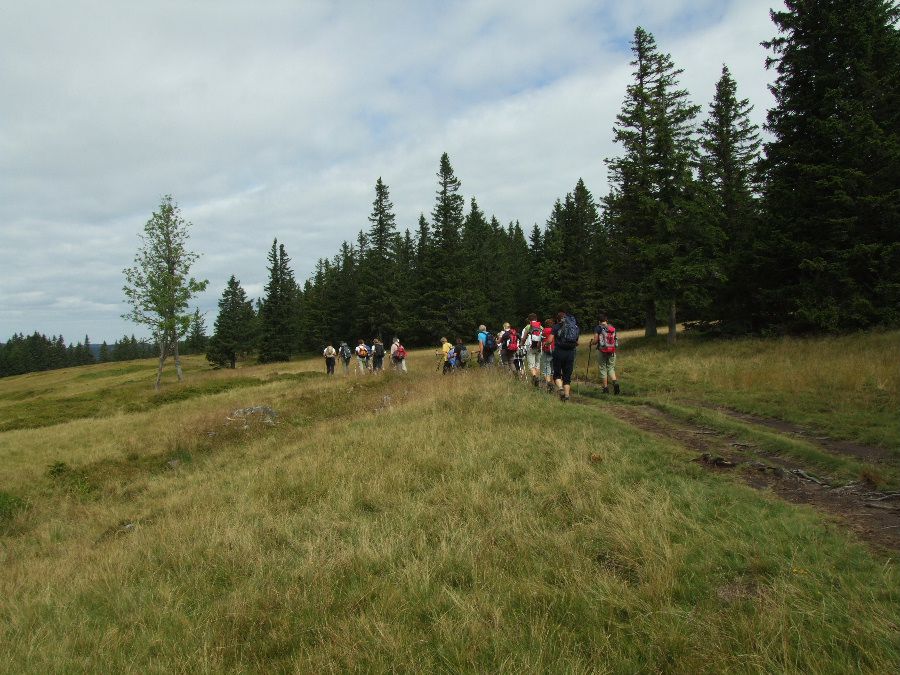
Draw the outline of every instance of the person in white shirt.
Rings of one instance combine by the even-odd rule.
[[[323,357],[325,358],[326,366],[327,375],[334,375],[337,352],[330,342],[323,352]]]

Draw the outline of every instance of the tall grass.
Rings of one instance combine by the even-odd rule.
[[[623,425],[594,407],[568,406],[503,378],[477,372],[446,378],[432,375],[428,353],[414,356],[410,376],[270,380],[269,372],[318,368],[317,361],[258,369],[259,385],[195,397],[158,408],[0,434],[0,489],[27,507],[13,509],[0,542],[0,635],[8,672],[109,671],[345,671],[350,670],[644,672],[890,672],[899,660],[900,580],[895,561],[879,559],[808,508],[796,508],[699,470],[685,451]],[[275,425],[234,419],[231,410],[267,404],[280,412]],[[84,493],[69,488],[67,470],[93,486]]]

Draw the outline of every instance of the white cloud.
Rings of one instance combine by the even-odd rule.
[[[320,256],[330,257],[367,222],[376,177],[389,184],[401,227],[414,228],[418,213],[431,211],[438,157],[447,150],[466,194],[503,221],[544,222],[554,202],[583,177],[597,198],[605,192],[605,158],[613,154],[612,127],[630,76],[628,42],[635,25],[642,23],[685,71],[683,83],[705,107],[724,61],[730,66],[742,94],[756,103],[759,122],[770,100],[759,41],[773,34],[766,7],[753,0],[648,0],[632,3],[589,0],[509,2],[478,0],[456,3],[217,2],[185,3],[45,2],[7,3],[0,11],[0,310],[0,340],[16,330],[112,339],[134,328],[121,320],[121,269],[131,264],[142,226],[164,193],[174,194],[194,227],[192,246],[204,254],[195,271],[212,281],[199,306],[212,315],[227,278],[234,273],[253,297],[263,290],[266,253],[274,236],[284,242],[302,281]]]

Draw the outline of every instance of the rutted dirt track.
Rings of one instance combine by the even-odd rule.
[[[833,487],[828,479],[816,474],[793,458],[764,452],[750,444],[741,442],[735,437],[717,430],[692,425],[649,406],[605,404],[591,397],[573,396],[572,401],[585,405],[602,406],[604,411],[633,426],[676,442],[698,453],[697,461],[712,471],[736,473],[746,484],[758,489],[768,489],[789,502],[810,505],[830,515],[850,529],[861,539],[879,548],[900,550],[900,493],[881,493],[864,481]],[[835,454],[843,453],[861,459],[881,462],[892,461],[886,451],[818,437],[820,447]],[[744,422],[795,436],[802,434],[806,438],[818,438],[795,425],[775,425],[780,421],[737,413],[732,415]]]

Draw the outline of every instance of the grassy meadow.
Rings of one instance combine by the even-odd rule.
[[[409,375],[325,378],[320,359],[212,372],[200,358],[188,358],[184,384],[167,375],[162,393],[153,394],[153,363],[110,364],[0,379],[0,671],[14,673],[87,672],[365,672],[394,670],[429,672],[893,672],[900,661],[900,573],[895,559],[869,548],[828,517],[701,468],[687,449],[618,421],[603,404],[568,405],[496,373],[472,372],[441,378],[430,351],[412,354]],[[867,404],[882,397],[897,410],[898,380],[870,354],[896,351],[897,333],[871,336],[872,352],[850,365],[800,358],[809,350],[827,354],[829,343],[787,341],[763,355],[753,344],[686,341],[673,352],[653,342],[623,342],[621,373],[626,393],[673,402],[700,401],[761,413],[771,410],[809,424],[830,417],[828,432],[891,445],[897,422]],[[858,369],[839,395],[820,373],[845,375],[844,367]],[[278,417],[233,414],[252,406],[270,406]],[[766,403],[765,389],[783,405]]]

